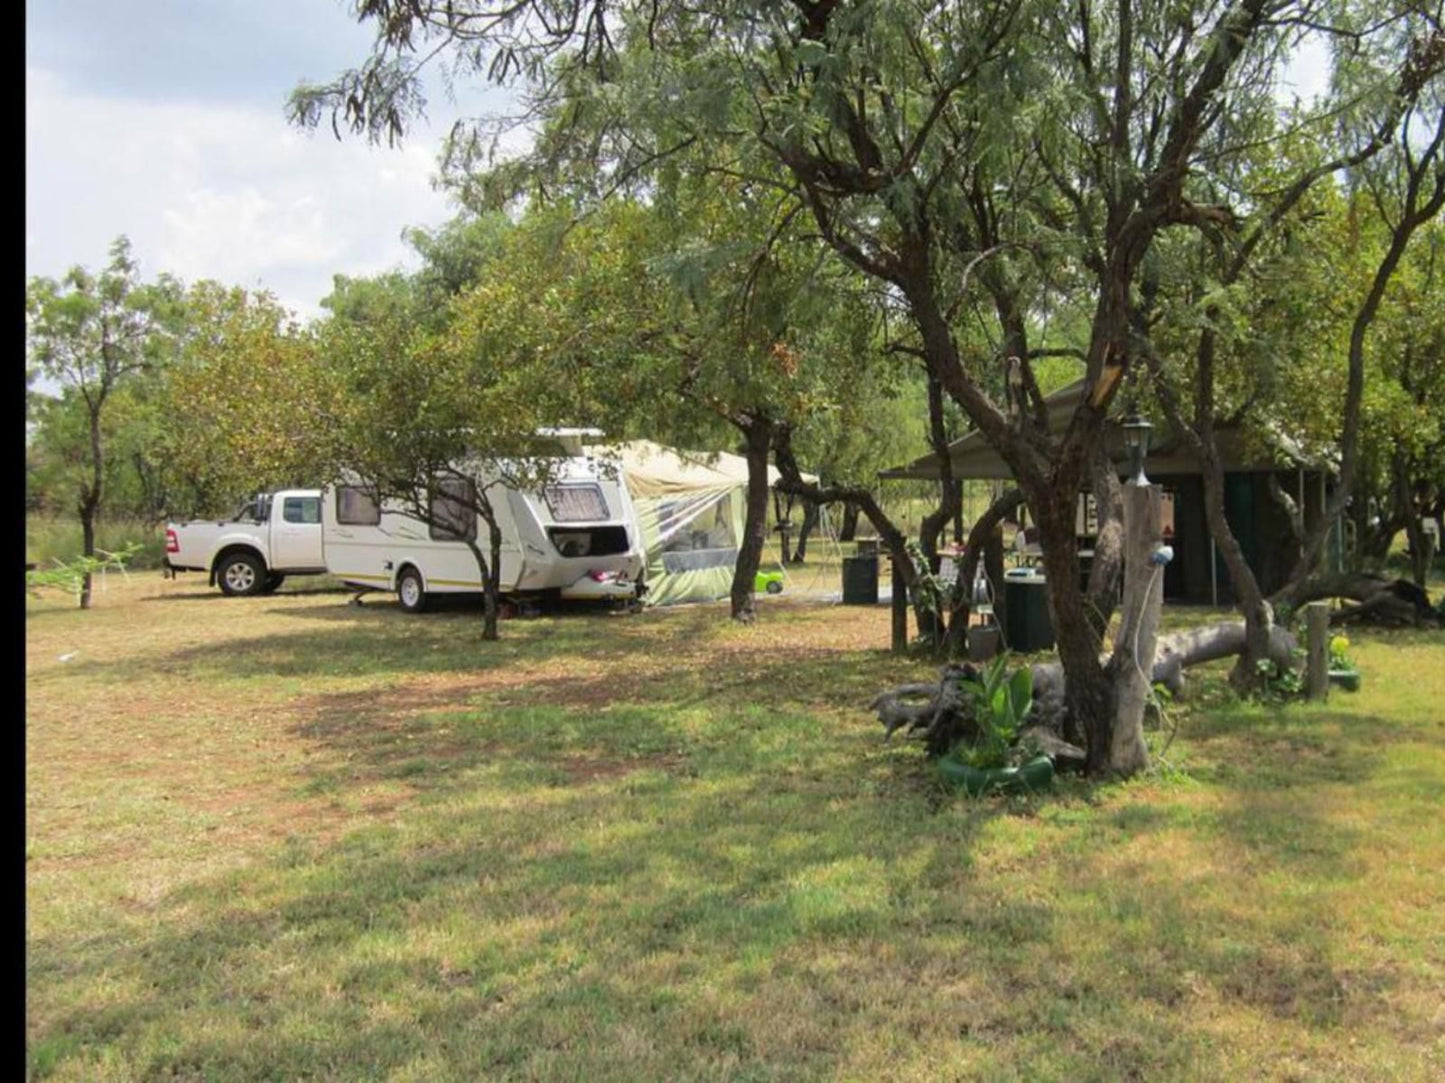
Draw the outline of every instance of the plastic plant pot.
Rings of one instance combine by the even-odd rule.
[[[1328,673],[1329,682],[1339,687],[1343,690],[1353,692],[1359,691],[1361,686],[1361,674],[1356,670],[1330,669]]]
[[[938,773],[948,785],[974,796],[990,792],[1005,793],[1032,792],[1048,788],[1052,783],[1054,772],[1052,761],[1046,756],[1039,756],[1018,767],[986,768],[975,768],[950,756],[944,756],[937,761]]]

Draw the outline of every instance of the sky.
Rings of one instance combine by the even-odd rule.
[[[400,235],[406,227],[438,225],[456,210],[431,184],[442,139],[457,115],[484,111],[485,98],[453,103],[437,86],[428,97],[428,119],[397,149],[369,146],[361,136],[336,140],[328,126],[311,134],[288,125],[283,111],[288,94],[301,80],[324,81],[367,55],[371,33],[355,23],[344,0],[26,0],[26,275],[58,276],[77,263],[97,270],[116,236],[126,234],[146,278],[167,271],[189,282],[203,278],[268,290],[303,317],[317,316],[334,274],[363,275],[416,263]]]
[[[366,56],[372,36],[351,18],[346,0],[26,0],[26,274],[58,276],[77,263],[95,269],[103,265],[113,238],[125,233],[146,277],[167,271],[189,282],[203,278],[270,291],[304,318],[317,316],[334,274],[364,275],[416,264],[400,235],[407,226],[437,226],[454,211],[431,183],[442,138],[458,114],[479,115],[495,101],[475,92],[470,100],[456,104],[434,84],[426,122],[397,149],[370,146],[360,137],[336,140],[328,128],[309,134],[287,125],[285,99],[300,80],[323,81]],[[1322,88],[1323,50],[1297,61],[1292,80],[1305,96]]]

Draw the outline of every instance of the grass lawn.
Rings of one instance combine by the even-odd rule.
[[[1120,786],[1065,785],[1044,798],[948,800],[931,785],[917,747],[886,743],[864,705],[880,687],[933,669],[887,655],[888,612],[765,602],[759,627],[733,628],[718,607],[505,622],[502,643],[481,645],[475,612],[406,616],[389,600],[348,608],[343,594],[292,589],[270,598],[224,599],[195,577],[174,584],[149,574],[110,584],[88,615],[57,601],[33,604],[27,618],[27,1042],[32,1077],[62,1080],[439,1080],[1442,1079],[1445,1058],[1445,634],[1351,635],[1365,690],[1318,707],[1241,707],[1211,678],[1173,711],[1181,726],[1166,771]]]

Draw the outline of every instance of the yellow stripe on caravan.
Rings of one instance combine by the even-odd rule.
[[[483,585],[478,581],[471,581],[440,579],[427,579],[428,584],[455,586],[467,586],[480,588]]]
[[[354,579],[371,580],[390,583],[391,579],[389,576],[383,576],[344,572],[332,572],[332,577],[345,580]]]

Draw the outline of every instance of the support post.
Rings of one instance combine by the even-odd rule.
[[[1217,609],[1219,604],[1218,595],[1217,559],[1216,546],[1212,535],[1210,541],[1210,563],[1211,585],[1211,606]]]
[[[1124,530],[1124,590],[1121,625],[1112,663],[1118,675],[1116,708],[1109,762],[1109,770],[1131,775],[1147,768],[1148,754],[1143,735],[1143,712],[1151,693],[1153,668],[1159,620],[1162,608],[1163,566],[1151,560],[1161,543],[1161,491],[1157,485],[1126,484],[1122,487]]]
[[[1308,699],[1323,701],[1328,698],[1329,680],[1329,654],[1328,649],[1329,627],[1329,603],[1324,601],[1310,602],[1305,607],[1307,626],[1307,666],[1306,693]]]
[[[908,640],[908,604],[906,580],[896,558],[891,558],[891,648],[894,653],[906,653]]]

